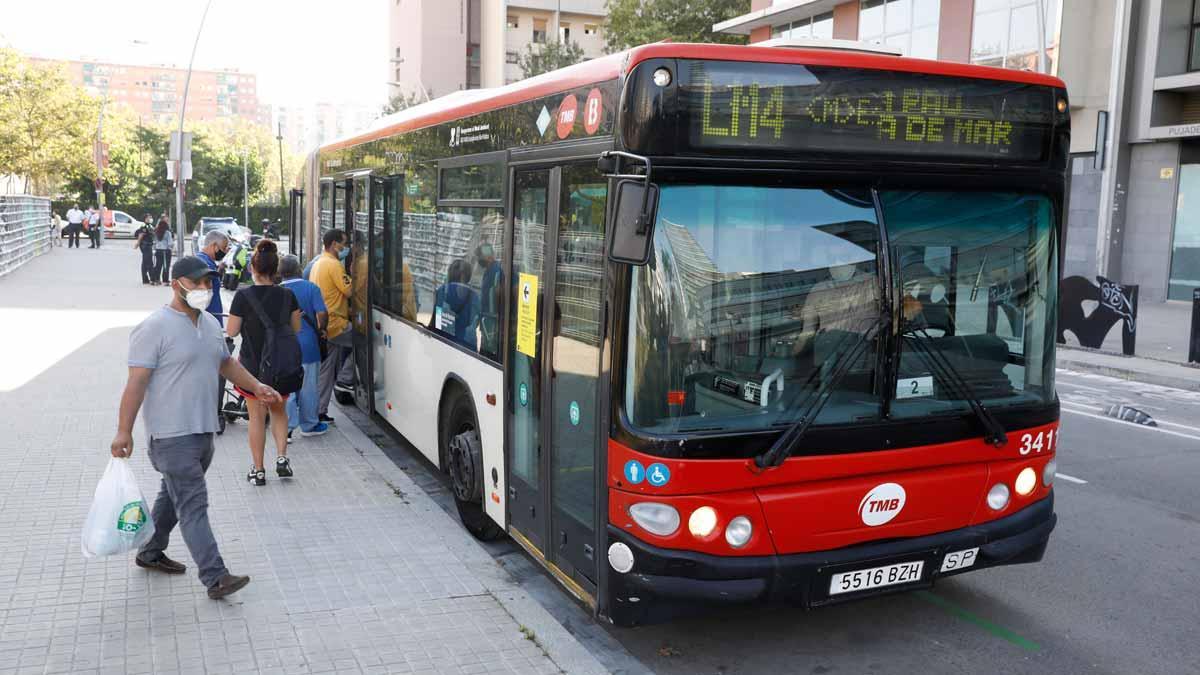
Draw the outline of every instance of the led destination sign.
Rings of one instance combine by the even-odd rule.
[[[975,80],[908,73],[791,65],[693,61],[683,67],[689,76],[682,86],[687,114],[689,146],[699,150],[726,149],[801,152],[807,151],[891,155],[922,155],[1015,161],[1039,161],[1045,157],[1053,123],[1054,94],[1049,88],[1001,81]]]

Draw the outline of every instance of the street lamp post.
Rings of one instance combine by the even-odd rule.
[[[283,152],[282,142],[283,140],[281,122],[277,122],[277,139],[279,156],[280,178],[280,186],[281,206],[286,206],[287,202],[284,184],[284,175]]]
[[[181,154],[175,174],[176,182],[176,227],[177,231],[176,252],[177,257],[182,257],[184,253],[185,225],[183,188],[184,189],[182,153],[184,145],[183,140],[183,132],[187,100],[194,60],[199,41],[207,14],[211,5],[212,0],[207,0],[196,34],[186,75],[179,117],[179,149]]]
[[[103,193],[104,175],[104,150],[102,133],[105,109],[108,99],[108,90],[111,77],[111,72],[105,79],[97,127],[95,149],[95,158],[97,167],[96,194],[96,204],[99,211],[99,234],[96,240],[96,247],[100,246],[104,237],[104,197]]]
[[[243,182],[244,192],[243,196],[244,212],[244,223],[246,228],[251,228],[248,207],[248,178],[247,159],[248,151],[243,149],[242,155],[243,165]]]

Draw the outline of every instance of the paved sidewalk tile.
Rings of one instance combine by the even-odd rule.
[[[128,331],[142,315],[165,302],[169,291],[137,284],[137,253],[116,244],[97,251],[59,249],[0,281],[0,320],[17,343],[0,354],[0,409],[5,410],[6,432],[0,439],[0,521],[6,529],[0,540],[0,673],[238,673],[242,672],[519,673],[601,672],[600,667],[545,611],[509,581],[479,545],[341,415],[341,427],[322,437],[297,439],[289,451],[297,477],[281,481],[269,472],[267,485],[256,489],[243,479],[250,462],[245,422],[234,423],[217,441],[217,453],[208,475],[211,520],[225,561],[233,572],[252,576],[251,584],[225,601],[209,601],[177,529],[167,554],[189,565],[189,574],[171,577],[135,568],[131,555],[85,560],[80,552],[80,531],[96,484],[106,464],[124,377]],[[158,476],[149,463],[139,422],[132,465],[148,500],[156,493]],[[537,640],[525,639],[521,627],[533,630]],[[268,461],[274,460],[274,445],[268,440]]]

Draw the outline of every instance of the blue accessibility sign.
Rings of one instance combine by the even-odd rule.
[[[528,391],[526,383],[522,382],[519,386],[519,401],[522,406],[527,406],[528,402]]]
[[[647,468],[647,479],[652,486],[659,487],[665,486],[670,481],[670,471],[667,466],[661,463],[654,463]]]
[[[646,472],[644,466],[638,460],[628,460],[624,466],[624,476],[629,483],[635,485],[640,483],[646,478]]]

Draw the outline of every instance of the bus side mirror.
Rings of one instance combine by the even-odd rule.
[[[611,261],[641,266],[647,264],[650,256],[658,198],[658,186],[643,180],[627,179],[617,183],[612,236],[609,257]]]

